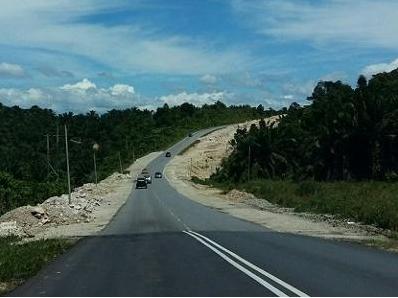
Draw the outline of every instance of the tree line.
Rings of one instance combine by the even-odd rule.
[[[0,215],[8,210],[22,205],[39,203],[51,196],[67,192],[66,175],[66,163],[64,133],[64,125],[68,127],[69,153],[72,188],[94,180],[93,146],[96,142],[100,146],[96,154],[99,179],[103,179],[111,173],[119,170],[119,156],[123,166],[127,166],[134,160],[151,152],[164,149],[188,134],[189,131],[225,124],[239,122],[275,114],[274,110],[266,110],[261,106],[254,108],[247,105],[228,107],[219,101],[199,108],[185,102],[179,106],[170,107],[166,104],[154,111],[131,108],[123,110],[113,110],[101,115],[92,110],[86,114],[63,113],[58,115],[54,111],[34,106],[29,109],[23,109],[17,106],[9,107],[0,104]]]
[[[398,173],[398,69],[388,73],[375,74],[369,81],[362,75],[358,77],[356,88],[342,82],[321,81],[317,84],[308,100],[309,104],[304,106],[294,103],[283,110],[284,116],[279,122],[267,127],[263,119],[257,126],[253,125],[248,129],[239,129],[231,143],[233,147],[233,153],[223,161],[222,166],[212,178],[219,181],[242,182],[255,178],[304,180],[311,179],[320,181],[381,180],[397,180]]]

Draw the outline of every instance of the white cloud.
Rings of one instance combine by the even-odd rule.
[[[161,102],[166,103],[170,106],[180,105],[185,102],[191,103],[196,106],[201,106],[205,104],[212,104],[218,101],[221,101],[225,103],[226,100],[230,95],[224,92],[202,93],[187,93],[186,91],[177,94],[173,94],[165,96],[161,96],[159,99]]]
[[[208,74],[203,75],[200,79],[200,81],[206,84],[214,84],[218,81],[217,80],[216,76]]]
[[[135,93],[133,86],[122,84],[117,84],[108,88],[99,88],[92,82],[87,79],[85,79],[74,84],[69,84],[56,88],[31,88],[27,90],[15,89],[14,88],[8,89],[4,88],[0,89],[0,101],[5,105],[10,106],[17,105],[24,108],[28,108],[34,105],[38,105],[42,107],[50,108],[58,112],[72,111],[78,113],[86,112],[89,110],[95,110],[100,113],[106,112],[111,109],[121,109],[136,106],[140,107],[148,104],[144,99]]]
[[[92,0],[80,1],[78,6],[74,1],[59,0],[55,1],[37,0],[33,1],[19,0],[2,0],[0,14],[0,34],[2,44],[16,47],[45,49],[49,52],[56,52],[73,57],[83,57],[112,68],[127,72],[158,73],[197,75],[224,72],[242,67],[247,64],[247,57],[240,51],[229,49],[218,49],[210,43],[178,36],[164,35],[162,28],[141,27],[137,25],[124,25],[106,26],[101,24],[85,23],[77,21],[88,15],[115,10],[129,9],[137,2],[111,1],[96,1]]]
[[[24,70],[20,65],[7,63],[6,62],[2,62],[1,64],[0,62],[0,76],[19,77],[23,77],[25,74]]]
[[[307,40],[314,43],[323,43],[336,45],[349,44],[354,46],[394,48],[398,48],[398,36],[395,31],[398,26],[398,1],[380,0],[376,1],[370,0],[356,1],[342,0],[320,1],[278,1],[274,0],[262,1],[249,1],[235,0],[232,5],[235,10],[249,25],[254,27],[258,33],[273,36],[280,40]]]
[[[282,85],[282,91],[288,95],[291,99],[295,98],[294,99],[302,100],[311,95],[315,86],[316,86],[316,82],[312,80],[309,80],[305,82],[288,82]],[[283,97],[285,98],[283,99],[290,99],[290,98]]]
[[[378,73],[386,72],[390,72],[398,68],[398,59],[395,59],[395,60],[389,63],[382,63],[369,65],[364,68],[361,72],[361,73],[367,77],[370,77]]]
[[[115,96],[131,95],[135,93],[134,87],[129,85],[121,84],[117,84],[110,88],[110,90],[112,95]]]
[[[296,97],[294,95],[290,94],[286,95],[285,96],[284,94],[283,99],[290,100],[292,100]]]
[[[61,87],[60,88],[60,89],[73,92],[82,92],[86,91],[90,89],[95,89],[97,88],[96,85],[87,79],[86,78],[79,82],[78,82],[74,84],[67,84]]]

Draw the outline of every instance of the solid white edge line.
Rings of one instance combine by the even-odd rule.
[[[246,260],[242,258],[238,255],[205,236],[198,233],[190,230],[190,232],[207,241],[221,250],[227,253],[238,260],[254,270],[255,270],[265,276],[282,286],[286,288],[288,290],[301,297],[310,297],[307,294],[290,285],[271,274],[265,271],[257,266]]]
[[[183,231],[183,232],[192,237],[210,249],[226,261],[236,268],[241,271],[267,289],[276,295],[280,297],[288,297],[288,295],[273,286],[261,278],[233,260],[223,253],[203,240],[199,237],[193,234],[192,234],[188,231]]]

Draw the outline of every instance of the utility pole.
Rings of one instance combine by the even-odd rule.
[[[98,179],[97,173],[96,162],[96,151],[100,150],[99,149],[99,146],[96,142],[93,146],[93,155],[94,167],[95,179],[95,183],[97,187]]]
[[[59,124],[57,121],[56,132],[56,152],[58,158],[59,148]]]
[[[123,173],[123,169],[122,164],[120,151],[119,150],[118,155],[119,159],[120,171],[121,175]]]
[[[49,139],[49,135],[47,132],[46,137],[47,153],[47,177],[49,176],[50,168],[50,146]]]
[[[250,167],[251,159],[251,148],[249,144],[248,151],[248,183],[250,180],[250,169],[251,165]]]
[[[67,127],[65,123],[64,127],[65,133],[65,140],[66,158],[67,172],[68,190],[68,203],[71,204],[71,188],[70,177],[69,160],[68,143],[67,131]]]

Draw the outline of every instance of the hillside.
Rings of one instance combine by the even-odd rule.
[[[0,105],[0,215],[11,209],[24,205],[41,203],[46,199],[66,192],[66,163],[64,133],[64,125],[68,126],[69,153],[72,188],[94,181],[93,144],[97,143],[100,149],[96,153],[98,176],[99,181],[116,171],[120,171],[120,162],[123,168],[131,164],[134,160],[151,152],[161,150],[185,136],[189,131],[223,124],[240,122],[261,117],[268,113],[276,113],[272,111],[266,111],[248,106],[226,106],[220,102],[199,108],[187,103],[173,107],[165,105],[154,112],[135,108],[124,110],[113,110],[101,115],[93,111],[86,114],[65,113],[57,116],[54,111],[35,106],[29,109]]]

